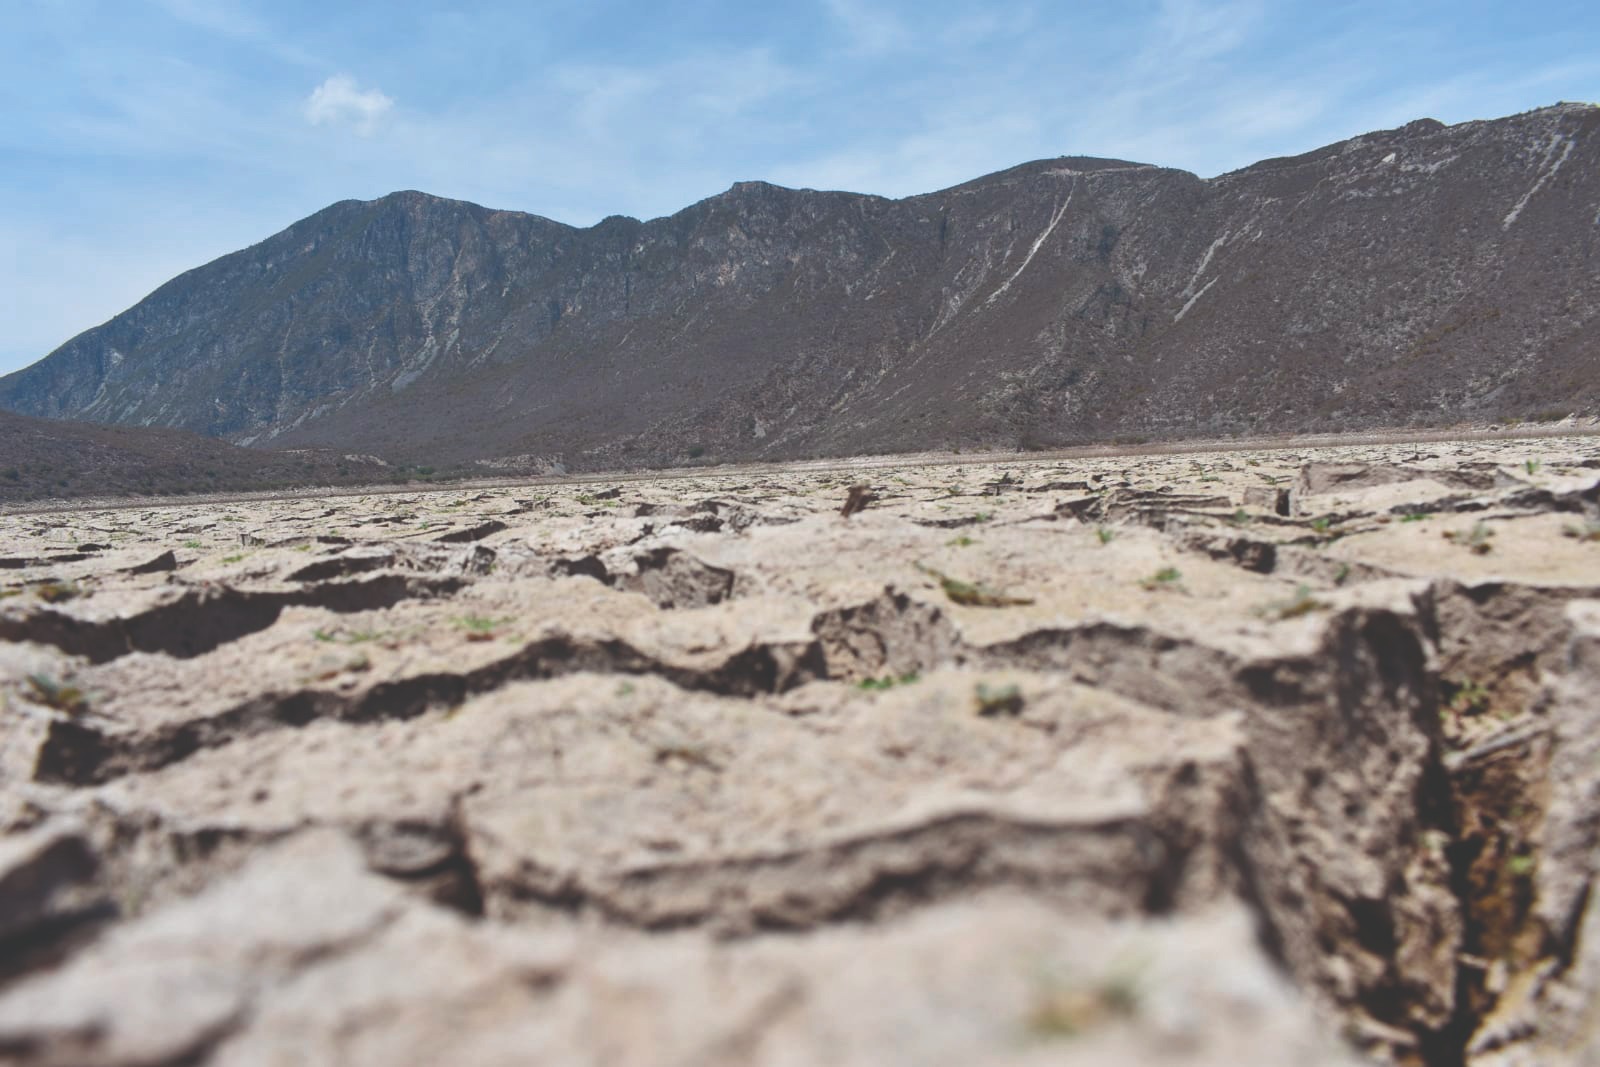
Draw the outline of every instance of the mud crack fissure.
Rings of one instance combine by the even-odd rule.
[[[497,1042],[504,1011],[536,1041],[576,1011],[599,1028],[617,1021],[614,975],[628,975],[630,1027],[677,1032],[657,996],[724,1002],[736,974],[738,1045],[756,1063],[776,1040],[750,1014],[783,1003],[783,1040],[799,1041],[869,987],[934,998],[965,1031],[1041,1041],[1136,1037],[1167,1017],[1163,1003],[1212,995],[1255,959],[1286,998],[1240,1011],[1205,1000],[1203,1038],[1218,1018],[1247,1030],[1302,1005],[1370,1062],[1427,1067],[1554,1063],[1592,1017],[1599,811],[1600,492],[1588,443],[1563,454],[1431,444],[1404,449],[905,465],[787,473],[696,472],[675,483],[490,490],[64,518],[0,536],[0,698],[9,701],[0,761],[0,901],[11,916],[0,975],[0,1042],[18,1062],[150,1062],[131,1004],[151,945],[199,945],[234,1006],[182,1029],[177,1063],[333,1039],[355,1056],[365,1028],[428,1027],[470,1003],[472,1036]],[[1124,935],[1190,950],[1197,922],[1239,922],[1206,949],[1203,987],[1172,992],[1173,952],[1132,980],[1114,974]],[[229,930],[224,944],[184,920],[199,901]],[[61,991],[105,980],[106,1006]],[[61,1006],[63,1025],[43,1024],[31,995]],[[571,974],[559,991],[509,976]],[[959,1043],[965,1063],[1005,1060]],[[661,1058],[705,1062],[675,1045]]]
[[[248,635],[269,629],[287,606],[311,606],[341,613],[353,613],[389,607],[408,599],[448,596],[466,584],[463,579],[426,577],[393,573],[352,580],[326,582],[303,589],[262,591],[223,586],[192,588],[132,615],[95,619],[47,607],[19,616],[0,617],[0,639],[49,645],[98,665],[138,651],[164,654],[179,658],[195,658]]]

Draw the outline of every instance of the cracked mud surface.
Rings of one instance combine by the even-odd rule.
[[[0,1062],[27,1064],[441,1063],[1262,1063],[1547,1064],[1600,1062],[1600,896],[1600,440],[1570,438],[711,475],[707,477],[0,516]]]

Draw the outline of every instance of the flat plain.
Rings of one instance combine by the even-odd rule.
[[[0,1061],[24,1064],[511,1063],[631,1064],[1592,1063],[1600,1051],[1600,566],[1600,438],[1579,436],[963,463],[736,469],[686,477],[0,514]]]

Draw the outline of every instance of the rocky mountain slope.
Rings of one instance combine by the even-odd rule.
[[[1209,179],[1155,166],[1074,157],[1037,162],[904,201],[747,183],[653,222],[613,216],[588,229],[411,192],[336,204],[255,246],[180,276],[128,311],[0,382],[0,405],[26,414],[189,429],[243,443],[329,446],[435,463],[513,454],[560,455],[574,468],[710,457],[783,458],[810,454],[1401,425],[1593,412],[1600,399],[1600,108],[1573,104],[1449,128],[1429,119]]]
[[[366,484],[401,477],[406,473],[375,457],[312,449],[281,451],[244,448],[189,432],[166,429],[108,426],[34,418],[0,412],[0,502],[63,498],[257,490],[268,490],[293,486]]]

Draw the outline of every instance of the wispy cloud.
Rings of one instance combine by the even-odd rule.
[[[261,49],[280,61],[303,66],[315,65],[315,59],[303,48],[274,31],[268,21],[254,13],[242,0],[151,0],[156,8],[171,19],[190,28]]]
[[[864,55],[876,55],[896,50],[908,45],[913,39],[910,29],[896,14],[868,0],[823,0],[823,6],[845,38],[849,52]]]
[[[348,126],[364,136],[374,132],[379,122],[393,107],[395,101],[377,89],[361,89],[352,77],[342,74],[331,76],[313,90],[304,103],[304,116],[314,125]]]

